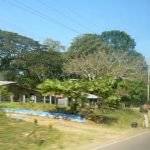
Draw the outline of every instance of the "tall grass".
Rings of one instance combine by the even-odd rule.
[[[107,116],[110,118],[116,118],[116,121],[112,122],[110,123],[112,124],[107,124],[110,126],[120,128],[130,128],[132,123],[132,122],[136,122],[138,125],[138,127],[142,127],[143,119],[143,114],[138,111],[138,108],[124,108],[126,109],[112,111],[111,113],[107,114],[104,115]]]

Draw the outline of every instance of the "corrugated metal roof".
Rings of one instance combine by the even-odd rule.
[[[95,95],[92,94],[88,94],[87,97],[89,99],[98,99],[99,97]]]
[[[0,81],[0,86],[6,85],[9,84],[16,83],[12,81]]]

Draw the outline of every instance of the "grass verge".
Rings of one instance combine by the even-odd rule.
[[[8,102],[1,102],[0,105],[0,107],[12,108],[25,109],[34,110],[41,111],[56,112],[68,113],[68,112],[70,108],[69,106],[57,106],[53,104],[43,103],[24,103],[16,102],[12,103]]]
[[[27,150],[25,149],[32,150],[51,150],[49,149],[56,150],[75,150],[77,149],[84,150],[88,149],[93,146],[106,143],[110,141],[116,140],[143,131],[142,124],[142,114],[138,110],[138,108],[131,108],[133,109],[116,110],[110,113],[106,113],[105,116],[109,118],[115,118],[113,123],[107,122],[104,124],[96,124],[92,122],[80,123],[70,121],[62,122],[58,120],[59,125],[58,129],[57,127],[48,128],[48,126],[43,126],[37,125],[32,122],[19,121],[12,119],[8,118],[1,110],[0,113],[0,148],[3,150]],[[23,108],[37,110],[43,110],[44,106],[49,108],[49,104],[45,104],[43,105],[39,104],[33,106],[33,107],[28,104],[24,107],[24,105],[15,103],[0,103],[0,107],[19,108]],[[139,126],[136,128],[131,128],[131,122],[137,122]],[[45,118],[48,122],[49,122],[49,118]]]

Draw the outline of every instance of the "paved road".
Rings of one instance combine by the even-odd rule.
[[[143,133],[127,138],[123,140],[117,141],[109,144],[103,145],[105,146],[101,146],[91,149],[92,150],[150,150],[150,131],[148,131]]]

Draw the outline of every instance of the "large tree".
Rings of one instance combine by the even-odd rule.
[[[86,34],[76,37],[71,44],[71,45],[68,50],[69,55],[68,59],[69,60],[64,63],[64,71],[74,77],[78,77],[91,80],[96,79],[104,74],[127,78],[131,80],[133,79],[139,80],[137,79],[143,80],[144,74],[145,76],[146,67],[146,63],[144,57],[139,53],[135,50],[135,42],[129,35],[122,31],[114,30],[112,31],[106,31],[101,34],[102,35],[92,34]]]
[[[111,30],[113,31],[108,31],[102,32],[101,37],[104,43],[108,45],[114,49],[114,50],[118,50],[131,51],[135,50],[135,46],[136,44],[134,40],[134,39],[131,38],[130,35],[129,35],[123,31],[115,30]]]
[[[85,55],[93,53],[99,49],[104,50],[108,48],[102,41],[100,35],[94,34],[85,34],[81,35],[75,38],[71,44],[71,45],[68,49],[68,54],[70,58],[79,57],[84,54]]]
[[[69,74],[74,74],[84,79],[93,80],[97,79],[102,76],[107,74],[108,75],[124,78],[132,80],[139,80],[143,81],[145,73],[146,73],[146,64],[143,57],[140,54],[139,57],[135,57],[129,53],[127,52],[118,51],[106,52],[99,51],[92,54],[86,55],[88,56],[83,55],[79,58],[77,57],[73,59],[72,59],[66,63],[64,63],[64,71]]]
[[[3,31],[0,30],[0,78],[4,80],[14,80],[18,82],[22,85],[29,87],[35,87],[37,84],[42,82],[48,78],[53,79],[58,79],[62,77],[62,54],[61,52],[57,52],[61,49],[60,43],[49,39],[47,45],[43,45],[27,37],[22,36],[15,33]]]
[[[12,63],[16,58],[21,57],[25,52],[34,51],[40,47],[40,44],[38,42],[26,37],[19,35],[16,33],[8,32],[0,30],[0,72],[2,71],[6,73],[4,74],[8,74],[4,77],[9,80],[13,80],[15,75],[14,73],[15,71],[14,65],[13,67]]]
[[[17,77],[16,78],[21,84],[25,84],[23,80],[30,80],[31,84],[32,82],[34,83],[28,86],[32,86],[32,87],[39,83],[40,83],[49,78],[50,79],[60,79],[62,74],[62,68],[63,60],[60,52],[52,51],[48,51],[44,49],[40,49],[32,52],[27,52],[21,59],[17,59],[13,62],[16,67],[16,71],[17,69],[19,73]]]

